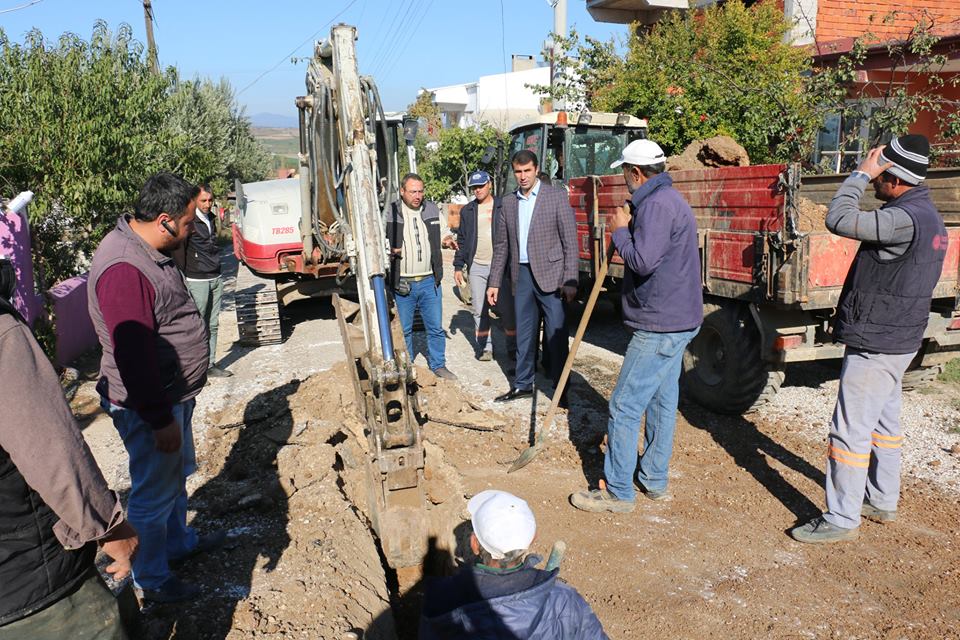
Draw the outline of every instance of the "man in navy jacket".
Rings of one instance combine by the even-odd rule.
[[[477,358],[483,361],[491,361],[493,354],[489,310],[491,305],[487,299],[486,292],[493,252],[494,239],[497,227],[502,223],[502,201],[492,196],[492,182],[487,172],[478,170],[469,175],[468,185],[476,197],[461,209],[458,236],[458,246],[453,263],[455,271],[454,278],[459,287],[465,285],[464,268],[470,281],[473,312],[475,323]],[[515,358],[516,346],[516,331],[512,296],[507,279],[503,281],[496,307],[502,320],[508,350]]]
[[[603,640],[607,638],[598,619],[582,596],[572,587],[557,579],[558,569],[538,570],[539,556],[527,556],[527,550],[536,536],[536,519],[525,501],[505,491],[486,490],[471,498],[468,505],[473,530],[469,545],[479,561],[453,576],[426,581],[419,637],[423,640],[435,640],[469,638],[485,640]]]
[[[702,322],[702,294],[696,220],[689,205],[672,185],[671,176],[665,172],[665,157],[660,147],[650,139],[631,142],[611,168],[621,167],[631,196],[629,207],[619,207],[613,221],[612,240],[625,265],[622,294],[623,322],[633,334],[624,358],[620,376],[609,403],[608,442],[604,471],[607,488],[572,494],[572,505],[586,511],[632,512],[635,495],[633,476],[636,466],[641,417],[646,416],[643,452],[636,478],[647,498],[658,500],[667,497],[668,464],[672,453],[682,358],[686,345],[695,337]]]

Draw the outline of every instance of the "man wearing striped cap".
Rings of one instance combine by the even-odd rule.
[[[826,481],[826,512],[789,532],[795,540],[811,543],[834,542],[856,538],[861,516],[883,523],[895,521],[899,494],[902,435],[899,421],[902,376],[920,348],[928,320],[933,291],[941,273],[948,241],[944,224],[924,182],[929,161],[929,142],[923,135],[908,135],[893,139],[888,146],[872,149],[858,168],[845,180],[831,202],[825,224],[832,233],[862,242],[843,287],[834,320],[833,339],[846,345],[837,402],[829,433]],[[885,203],[879,210],[861,211],[859,203],[868,183],[873,183],[876,198]]]

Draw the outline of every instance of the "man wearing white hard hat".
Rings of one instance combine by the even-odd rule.
[[[516,496],[500,490],[486,490],[475,496],[467,503],[473,529],[470,539],[471,549],[478,559],[476,564],[465,567],[455,575],[426,582],[419,638],[431,640],[462,638],[529,640],[570,640],[607,638],[598,619],[582,596],[573,588],[557,579],[559,569],[543,570],[536,568],[541,558],[526,554],[536,535],[536,520],[527,503]]]
[[[572,505],[588,512],[631,512],[635,507],[634,479],[645,496],[656,501],[667,497],[668,467],[672,452],[679,392],[679,379],[685,347],[696,335],[702,322],[703,306],[696,221],[690,206],[672,185],[672,179],[665,169],[665,154],[653,140],[637,140],[629,144],[611,168],[621,167],[631,198],[613,217],[612,241],[623,261],[622,308],[624,326],[633,334],[625,354],[619,378],[609,403],[608,443],[604,467],[606,487],[570,495]],[[638,470],[637,457],[641,420],[645,415],[644,444]]]

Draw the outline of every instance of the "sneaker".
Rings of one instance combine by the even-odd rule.
[[[847,529],[833,525],[825,520],[821,515],[804,524],[793,528],[789,533],[795,540],[805,543],[830,543],[856,539],[858,535],[858,529]]]
[[[448,380],[457,380],[458,378],[455,374],[450,371],[445,367],[440,367],[432,371],[436,376]]]
[[[488,361],[492,361],[493,355],[491,351],[484,351],[477,356],[477,360],[486,362]]]
[[[180,581],[177,577],[171,576],[158,589],[142,589],[142,596],[145,601],[150,601],[160,603],[175,603],[195,599],[200,595],[202,589],[198,586]]]
[[[209,534],[199,536],[197,544],[194,548],[184,555],[174,558],[169,559],[170,565],[177,565],[190,558],[200,554],[216,550],[223,546],[227,538],[227,534],[224,530],[219,530]]]
[[[596,490],[584,491],[571,494],[570,499],[571,504],[576,508],[590,512],[601,512],[630,513],[634,511],[635,503],[618,499],[614,495],[603,489],[594,489]]]
[[[869,520],[883,524],[896,521],[897,517],[897,510],[886,510],[880,509],[865,501],[862,506],[861,515]]]
[[[232,377],[234,374],[230,372],[215,365],[208,368],[207,373],[208,377],[216,377],[221,378]]]

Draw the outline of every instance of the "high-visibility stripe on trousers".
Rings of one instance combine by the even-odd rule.
[[[830,523],[843,528],[854,528],[859,525],[861,508],[865,499],[879,509],[896,510],[899,496],[902,436],[899,418],[902,398],[901,387],[902,375],[916,354],[875,354],[847,347],[843,362],[837,401],[829,435],[826,482],[826,511],[823,517]]]

